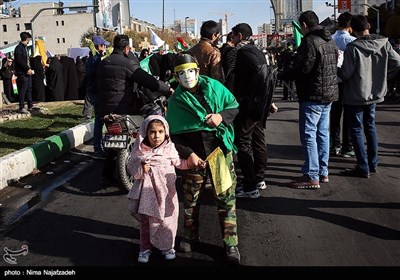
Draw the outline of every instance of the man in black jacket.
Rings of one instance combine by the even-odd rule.
[[[243,177],[243,188],[237,188],[236,196],[240,198],[257,198],[260,196],[259,189],[266,189],[265,176],[267,160],[267,145],[264,133],[263,125],[259,117],[254,114],[254,108],[250,108],[251,99],[256,96],[253,79],[256,75],[258,66],[267,63],[264,54],[249,41],[252,34],[252,28],[247,23],[241,23],[232,28],[232,37],[235,47],[228,55],[229,67],[233,67],[234,75],[234,94],[239,104],[239,112],[234,122],[235,130],[235,143],[238,149],[238,161]]]
[[[29,110],[33,107],[32,96],[32,80],[31,76],[35,73],[31,70],[27,46],[32,38],[29,32],[21,32],[20,37],[21,41],[16,47],[14,51],[14,55],[15,71],[17,78],[17,83],[19,99],[19,112],[25,114],[29,114]],[[25,99],[27,102],[28,110],[25,109]]]
[[[284,72],[281,78],[295,80],[299,105],[299,123],[300,139],[302,147],[304,159],[304,163],[302,167],[302,172],[303,176],[290,183],[290,187],[302,189],[306,188],[311,189],[316,189],[320,187],[320,182],[328,183],[329,139],[329,116],[332,102],[338,100],[337,73],[337,49],[335,44],[332,40],[329,30],[318,25],[319,21],[318,16],[312,11],[306,11],[300,15],[299,20],[302,32],[304,36],[298,50],[294,67],[287,72]]]
[[[117,35],[114,39],[114,52],[108,57],[99,62],[96,73],[97,86],[100,108],[100,114],[102,117],[111,113],[125,115],[133,115],[137,114],[140,108],[136,108],[140,98],[133,91],[135,82],[152,91],[158,91],[163,93],[167,93],[171,90],[168,85],[158,80],[140,68],[139,61],[128,58],[129,48],[129,38],[125,35]],[[103,170],[103,185],[112,183],[115,169],[115,152],[108,150]]]

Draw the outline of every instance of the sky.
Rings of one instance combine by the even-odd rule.
[[[199,30],[202,21],[224,19],[224,14],[228,13],[228,22],[229,30],[238,23],[244,22],[249,24],[252,28],[255,35],[257,32],[257,27],[263,23],[269,23],[271,18],[273,18],[273,14],[269,0],[164,0],[164,25],[172,25],[175,19],[184,21],[185,17],[196,18]],[[131,16],[148,22],[154,24],[159,27],[162,27],[162,12],[163,0],[129,0]],[[328,7],[324,4],[327,1],[313,0],[313,9],[317,14],[321,21],[333,14],[333,7]],[[91,6],[92,0],[60,0],[67,6],[76,6],[77,3],[84,3]],[[11,2],[13,5],[20,3],[49,2],[53,2],[50,0],[19,0]],[[57,2],[57,0],[52,1]]]
[[[207,20],[215,20],[224,19],[224,13],[228,13],[228,22],[229,30],[238,23],[245,22],[249,24],[253,29],[253,33],[257,33],[257,27],[263,23],[269,23],[270,19],[274,17],[269,0],[164,0],[164,25],[172,25],[175,19],[181,19],[183,23],[185,17],[193,18],[197,19],[198,28],[200,28],[201,22]],[[130,10],[133,17],[149,22],[161,27],[162,25],[162,8],[163,0],[130,0]],[[327,7],[325,4],[326,1],[319,1],[313,0],[313,9],[317,14],[321,21],[333,14],[333,7]]]

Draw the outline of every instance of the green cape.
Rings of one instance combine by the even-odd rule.
[[[234,144],[234,131],[233,124],[226,126],[223,121],[218,127],[214,128],[208,126],[205,121],[205,116],[208,114],[205,109],[191,93],[183,88],[179,85],[169,100],[166,118],[170,126],[170,134],[179,134],[198,131],[216,131],[216,137],[222,140],[228,150],[231,151],[237,152],[237,149]],[[211,109],[213,113],[218,113],[224,110],[238,108],[239,105],[232,93],[222,84],[218,81],[209,77],[200,75],[199,80],[200,91],[204,93],[204,97]]]

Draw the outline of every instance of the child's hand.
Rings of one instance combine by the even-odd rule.
[[[143,171],[144,173],[148,173],[150,169],[150,164],[146,163],[143,162],[142,165]]]
[[[205,161],[201,159],[198,161],[197,168],[204,169],[206,168],[206,163],[207,165],[206,161]]]
[[[271,112],[269,113],[274,113],[278,111],[278,108],[275,103],[272,103],[269,110]]]

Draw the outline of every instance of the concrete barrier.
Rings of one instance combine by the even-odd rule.
[[[0,158],[0,190],[6,187],[10,183],[32,173],[35,169],[39,169],[53,160],[66,153],[71,149],[89,140],[93,137],[93,120],[76,126],[53,136],[47,138],[42,141],[12,153]]]

